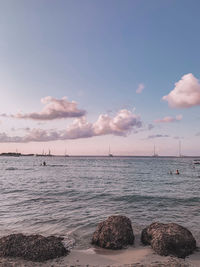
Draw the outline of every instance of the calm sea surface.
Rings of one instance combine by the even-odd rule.
[[[64,236],[69,244],[81,248],[90,247],[90,238],[98,222],[113,214],[122,214],[128,216],[132,221],[134,232],[138,233],[145,226],[155,221],[168,222],[176,222],[190,229],[196,238],[200,241],[200,165],[193,166],[193,158],[153,158],[115,157],[111,158],[107,157],[50,157],[46,158],[38,157],[0,157],[0,235],[21,232],[30,234],[37,233],[48,235],[54,234]],[[180,170],[180,175],[170,175],[169,170],[175,172],[176,168]],[[48,163],[46,167],[39,166],[44,160]]]

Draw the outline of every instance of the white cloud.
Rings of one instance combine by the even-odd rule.
[[[182,120],[182,115],[178,115],[175,117],[167,116],[161,119],[159,119],[155,120],[155,123],[164,123],[177,122],[181,120]]]
[[[87,122],[86,118],[82,117],[78,119],[75,119],[73,123],[64,130],[57,131],[53,130],[33,129],[29,130],[25,136],[18,136],[10,137],[4,133],[0,134],[0,143],[7,142],[19,142],[23,143],[32,142],[42,142],[60,140],[74,139],[83,138],[87,138],[95,136],[112,135],[125,136],[129,134],[136,128],[142,127],[142,123],[139,115],[133,114],[130,110],[123,109],[118,112],[113,118],[106,114],[99,116],[98,120],[94,123]]]
[[[200,84],[198,79],[194,77],[195,76],[191,73],[184,75],[175,85],[174,89],[167,95],[162,98],[163,100],[167,101],[170,107],[175,108],[189,108],[195,106],[200,105]]]
[[[77,103],[73,101],[69,102],[65,96],[61,99],[57,99],[50,96],[41,99],[41,102],[45,105],[42,111],[40,112],[24,113],[26,114],[20,113],[13,115],[1,114],[1,116],[7,117],[11,117],[21,119],[44,120],[43,121],[58,119],[65,118],[72,118],[84,116],[87,112],[85,110],[81,110],[77,108]]]
[[[136,88],[136,93],[139,94],[143,92],[141,91],[143,91],[145,87],[143,83],[140,83],[138,86],[137,90]]]

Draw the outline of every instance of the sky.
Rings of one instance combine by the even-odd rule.
[[[178,155],[180,141],[183,155],[200,155],[200,80],[200,37],[199,33],[200,21],[200,0],[150,0],[39,0],[0,0],[0,152],[42,153],[51,150],[51,154],[64,154],[66,150],[69,155],[107,155],[109,146],[113,155],[152,155],[154,147],[159,155]]]

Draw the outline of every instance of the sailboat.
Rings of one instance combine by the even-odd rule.
[[[67,155],[67,150],[65,148],[65,154],[64,155],[65,157],[69,157],[68,153]]]
[[[47,155],[45,156],[51,157],[52,155],[50,149],[49,150],[49,151]]]
[[[181,148],[181,141],[179,139],[179,157],[184,157],[184,155],[182,155]]]
[[[153,157],[158,157],[158,154],[156,154],[155,143],[154,145],[154,152],[152,156]]]
[[[113,155],[110,150],[110,144],[109,146],[109,151],[108,155],[109,157],[113,157]]]

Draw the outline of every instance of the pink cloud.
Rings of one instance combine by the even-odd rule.
[[[95,135],[93,129],[93,124],[87,121],[85,117],[82,117],[82,118],[74,120],[74,122],[69,126],[68,126],[66,130],[63,130],[63,131],[60,137],[61,137],[62,140],[68,139],[72,139],[87,138],[92,137]]]
[[[21,142],[20,143],[22,142],[22,138],[18,136],[13,136],[11,137],[7,135],[7,134],[3,132],[4,133],[0,133],[0,143],[17,143]]]
[[[182,115],[177,115],[176,117],[172,117],[168,116],[164,117],[165,118],[155,120],[155,123],[166,123],[177,122],[181,120],[182,120]]]
[[[93,136],[112,135],[125,136],[131,133],[134,128],[138,128],[142,127],[142,122],[139,116],[125,109],[118,112],[113,118],[106,114],[99,116],[98,120],[94,123],[87,122],[86,118],[82,117],[78,119],[75,119],[73,123],[64,130],[57,131],[53,130],[33,129],[29,130],[25,136],[19,136],[9,137],[4,133],[0,134],[0,143],[7,142],[18,142],[22,143],[33,142],[43,142],[59,140],[86,138],[93,137]]]
[[[142,125],[141,121],[139,116],[134,114],[130,111],[126,109],[121,109],[114,118],[112,118],[106,114],[104,115],[100,115],[97,121],[93,126],[95,135],[103,135],[107,134],[122,135],[126,135],[131,131],[133,127],[140,128]]]
[[[44,120],[50,120],[66,118],[71,118],[84,116],[87,112],[85,110],[81,110],[77,108],[77,103],[73,101],[69,102],[64,96],[62,99],[57,99],[50,96],[46,97],[41,99],[41,102],[45,105],[42,111],[40,112],[24,113],[26,114],[20,113],[13,115],[1,114],[1,116],[7,117],[11,117],[21,119]]]
[[[143,91],[145,87],[143,83],[140,83],[138,86],[138,87],[136,91],[137,94],[143,93],[141,92]]]
[[[200,84],[198,79],[194,77],[192,73],[191,73],[184,75],[175,85],[174,89],[167,95],[162,98],[163,100],[167,101],[170,107],[175,108],[189,108],[195,106],[200,105]]]

